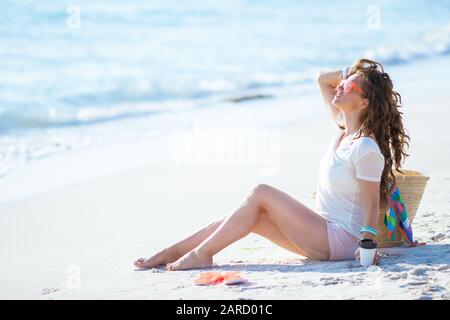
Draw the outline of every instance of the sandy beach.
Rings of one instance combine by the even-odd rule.
[[[325,262],[311,260],[291,253],[256,235],[250,235],[227,248],[214,257],[214,270],[240,271],[249,282],[244,285],[199,287],[192,283],[201,270],[169,272],[159,269],[135,272],[133,262],[137,257],[147,257],[168,245],[185,237],[207,224],[231,212],[258,183],[266,183],[285,191],[310,207],[317,177],[317,163],[335,128],[318,94],[302,99],[270,99],[222,106],[213,111],[209,109],[198,111],[190,131],[184,131],[184,136],[195,137],[195,127],[205,133],[207,128],[219,128],[223,134],[226,128],[246,128],[272,135],[272,156],[268,151],[265,163],[245,160],[244,164],[208,162],[206,156],[176,164],[182,149],[175,134],[137,143],[129,152],[130,157],[139,155],[139,150],[151,150],[144,163],[69,186],[18,200],[4,207],[0,213],[0,299],[303,299],[450,299],[450,165],[449,136],[445,133],[450,113],[447,97],[442,89],[437,97],[431,98],[425,94],[405,95],[405,124],[412,138],[405,168],[419,171],[431,177],[413,225],[415,239],[428,242],[425,247],[384,249],[380,265],[363,268],[354,261]],[[53,159],[43,160],[29,169],[42,175],[55,176],[60,173],[49,164]],[[283,126],[270,126],[270,122],[254,121],[260,118],[266,119],[269,111],[272,118],[292,115],[291,121]],[[0,186],[4,191],[28,172],[24,169],[5,178]],[[125,150],[119,147],[115,150],[118,156]],[[427,85],[424,77],[418,85]],[[231,117],[230,108],[238,109]],[[113,154],[108,165],[114,166]],[[298,126],[295,119],[303,119]],[[94,163],[99,169],[103,163]]]

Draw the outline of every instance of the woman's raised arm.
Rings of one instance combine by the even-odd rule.
[[[342,70],[334,70],[336,71],[323,72],[319,72],[316,79],[319,85],[320,91],[326,105],[333,119],[338,125],[342,125],[340,122],[340,116],[339,118],[340,110],[332,103],[335,93],[335,88],[339,83],[342,79]]]

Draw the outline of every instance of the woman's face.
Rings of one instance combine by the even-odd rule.
[[[362,97],[362,93],[361,84],[363,80],[358,74],[352,74],[350,77],[340,83],[336,88],[336,92],[334,97],[332,103],[340,109],[346,111],[359,110],[367,105],[368,101]]]

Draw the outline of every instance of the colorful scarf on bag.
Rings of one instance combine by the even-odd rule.
[[[390,240],[395,240],[395,229],[397,225],[401,228],[399,230],[403,238],[409,246],[425,245],[426,243],[423,242],[421,243],[413,240],[413,235],[411,223],[407,213],[406,206],[401,196],[399,187],[396,187],[394,191],[388,200],[389,208],[384,218],[384,222],[388,230],[388,236]]]

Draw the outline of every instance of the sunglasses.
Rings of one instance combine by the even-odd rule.
[[[338,87],[343,86],[343,92],[347,94],[349,94],[355,89],[361,94],[365,93],[364,92],[356,83],[349,79],[344,79],[346,80],[342,80],[339,84]]]

